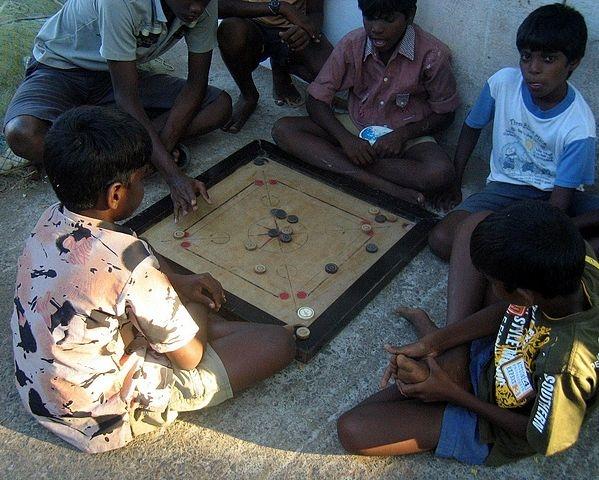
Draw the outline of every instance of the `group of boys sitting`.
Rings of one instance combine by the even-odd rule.
[[[583,16],[561,3],[539,7],[524,20],[516,35],[521,67],[502,69],[489,79],[464,122],[453,161],[433,137],[451,124],[460,102],[447,46],[413,23],[417,0],[358,0],[365,27],[350,32],[333,48],[319,32],[322,2],[263,0],[108,0],[101,2],[69,0],[38,34],[26,76],[7,111],[4,130],[13,151],[43,166],[59,200],[42,214],[19,259],[12,325],[16,382],[23,404],[39,423],[85,452],[101,452],[124,446],[134,437],[169,424],[182,412],[215,405],[287,366],[296,355],[292,334],[283,327],[226,321],[217,315],[226,298],[221,284],[208,274],[182,275],[173,272],[146,242],[118,223],[132,215],[143,199],[143,181],[152,164],[169,184],[176,218],[197,207],[197,194],[210,201],[205,185],[182,172],[180,139],[218,129],[238,132],[256,107],[258,96],[250,74],[261,59],[272,58],[275,102],[293,104],[302,100],[288,76],[302,71],[308,80],[307,117],[282,118],[273,126],[274,141],[303,162],[359,181],[402,200],[454,209],[434,228],[429,241],[432,251],[450,261],[446,327],[439,329],[421,309],[399,308],[396,313],[412,323],[420,340],[402,347],[384,346],[391,356],[379,391],[340,417],[337,428],[342,446],[349,452],[366,455],[397,455],[434,450],[437,455],[473,464],[499,464],[538,452],[551,456],[575,444],[587,413],[595,406],[599,358],[599,266],[593,250],[599,214],[599,198],[581,191],[594,182],[595,122],[590,108],[568,79],[583,58],[588,34]],[[493,121],[491,172],[484,190],[460,203],[463,172],[484,126]],[[140,72],[138,65],[162,54],[184,35],[188,46],[188,79]],[[241,92],[234,109],[227,93],[207,85],[211,54],[217,39],[226,63]],[[373,125],[391,130],[372,143],[360,137],[360,130]],[[336,113],[333,106],[336,93],[349,91],[349,113]]]

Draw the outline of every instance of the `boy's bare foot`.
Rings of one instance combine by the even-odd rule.
[[[397,315],[402,317],[409,321],[416,331],[418,337],[421,338],[430,333],[438,329],[438,328],[432,321],[426,312],[419,308],[399,307],[394,311]]]
[[[399,353],[396,358],[397,368],[397,380],[408,384],[419,383],[427,380],[430,374],[430,371],[428,367],[424,362],[413,359]]]
[[[397,186],[397,194],[394,195],[395,197],[406,201],[410,203],[415,204],[421,207],[425,207],[425,198],[422,193],[412,189],[404,187]]]
[[[255,110],[258,103],[258,98],[247,98],[242,95],[240,95],[233,108],[233,112],[231,118],[222,128],[222,130],[231,133],[238,133],[243,127]]]
[[[273,83],[273,97],[276,105],[281,106],[286,105],[292,107],[298,107],[304,104],[304,99],[293,83],[292,79],[289,73],[284,70],[273,69],[272,75]]]

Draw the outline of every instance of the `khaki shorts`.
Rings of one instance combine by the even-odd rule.
[[[359,136],[360,130],[354,123],[348,113],[343,113],[339,114],[335,114],[335,116],[340,123],[351,133],[354,135]],[[434,137],[430,136],[424,136],[412,139],[405,142],[402,151],[404,152],[416,145],[430,142],[437,143]]]
[[[211,346],[207,344],[201,362],[194,370],[184,370],[174,369],[173,374],[175,379],[172,389],[169,405],[165,412],[153,412],[137,409],[129,416],[133,437],[156,430],[171,423],[176,419],[178,412],[183,412],[197,410],[217,405],[233,397],[233,393],[226,370],[220,358]]]

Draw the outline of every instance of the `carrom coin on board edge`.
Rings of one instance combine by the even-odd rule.
[[[338,267],[336,264],[332,263],[329,263],[325,265],[325,269],[326,273],[333,274],[337,272],[338,271]]]
[[[309,338],[310,334],[311,333],[309,328],[304,326],[301,326],[296,329],[295,334],[298,339],[303,340]]]
[[[176,239],[181,239],[185,237],[185,232],[182,230],[175,230],[173,233],[173,237]]]
[[[311,319],[314,315],[314,310],[310,307],[309,307],[303,306],[305,307],[300,307],[297,311],[297,313],[298,317],[304,320],[306,320]]]
[[[376,244],[372,243],[368,243],[365,248],[367,252],[371,253],[375,253],[378,251],[378,247]]]
[[[380,213],[380,209],[376,207],[370,207],[368,211],[371,215],[378,215]]]

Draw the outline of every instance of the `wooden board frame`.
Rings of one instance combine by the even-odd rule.
[[[400,201],[383,192],[374,190],[348,178],[343,178],[338,175],[306,166],[273,144],[264,140],[255,140],[196,177],[205,183],[208,189],[221,181],[241,166],[253,161],[258,156],[267,155],[269,159],[367,202],[371,203],[414,222],[415,226],[394,244],[388,251],[333,302],[310,326],[311,335],[307,340],[297,340],[298,360],[306,362],[312,358],[318,350],[328,343],[362,308],[408,264],[427,242],[428,233],[437,221],[437,216],[412,204]],[[280,325],[284,323],[268,313],[227,291],[227,302],[219,312],[227,318],[233,320],[241,320]],[[173,206],[170,196],[166,196],[128,221],[124,224],[142,237],[144,232],[160,221],[173,214]],[[176,272],[188,274],[193,272],[171,260],[166,259]]]

